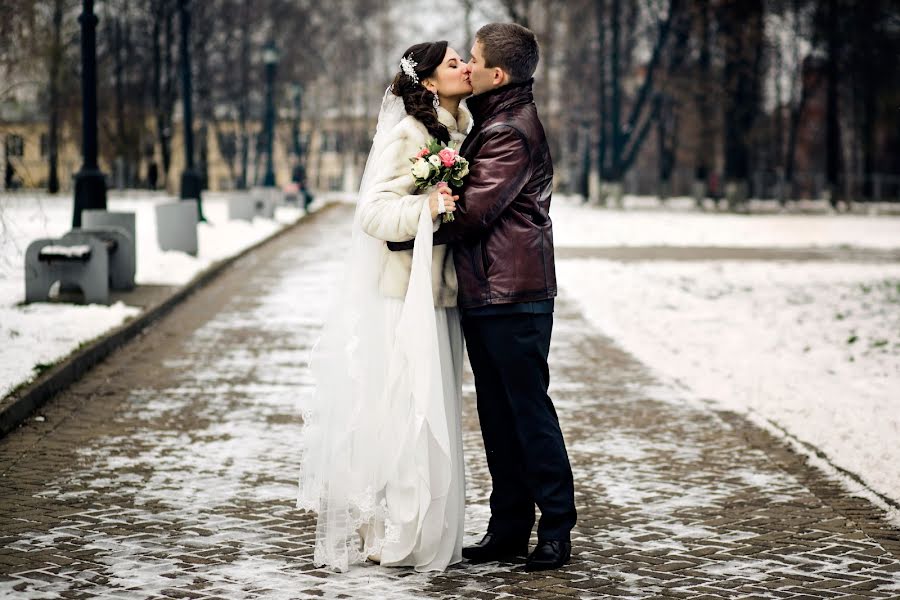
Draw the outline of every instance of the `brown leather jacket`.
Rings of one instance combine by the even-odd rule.
[[[551,220],[548,213],[551,200],[553,169],[547,141],[533,101],[532,81],[510,85],[470,98],[467,103],[474,117],[474,126],[459,151],[470,162],[470,173],[464,178],[454,222],[442,223],[434,238],[434,244],[452,243],[459,288],[458,304],[462,309],[493,305],[545,300],[555,297],[557,293]],[[412,243],[388,243],[392,250],[409,249]]]

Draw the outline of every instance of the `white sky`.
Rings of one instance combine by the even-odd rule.
[[[468,58],[469,49],[465,44],[467,39],[463,6],[461,0],[402,0],[394,4],[392,16],[397,24],[398,54],[412,44],[424,41],[446,39],[464,58]],[[508,20],[499,4],[492,0],[475,2],[472,16],[472,36],[479,27],[490,22]]]

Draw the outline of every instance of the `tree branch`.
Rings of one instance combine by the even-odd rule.
[[[644,81],[633,106],[627,122],[628,126],[625,132],[626,139],[629,139],[631,132],[633,132],[652,90],[655,71],[661,60],[663,50],[666,44],[673,20],[680,8],[680,0],[670,0],[667,18],[659,24],[657,39],[647,69]]]

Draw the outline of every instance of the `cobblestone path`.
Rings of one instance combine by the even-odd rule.
[[[551,356],[552,393],[561,418],[575,472],[579,518],[572,564],[557,572],[528,575],[519,564],[459,565],[440,575],[368,565],[337,576],[311,565],[314,517],[294,509],[300,407],[311,383],[304,365],[327,302],[324,290],[340,264],[351,209],[335,206],[238,262],[233,268],[54,400],[32,421],[0,441],[0,598],[529,598],[900,598],[900,537],[866,501],[851,496],[743,419],[686,402],[686,394],[661,384],[644,367],[592,328],[564,297],[559,300]],[[465,416],[468,479],[467,540],[477,540],[486,523],[488,482],[474,407],[474,390],[467,374]]]

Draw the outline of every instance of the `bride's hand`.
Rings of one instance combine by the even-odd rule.
[[[440,213],[439,210],[441,199],[442,197],[446,213],[453,213],[456,209],[456,201],[460,197],[457,195],[451,195],[451,191],[445,182],[440,182],[437,189],[430,193],[428,198],[431,211],[432,220],[436,219]]]

